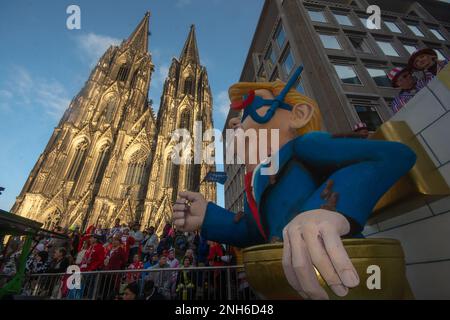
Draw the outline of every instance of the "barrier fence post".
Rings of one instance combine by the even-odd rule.
[[[92,294],[92,300],[95,300],[97,293],[98,289],[99,279],[100,274],[98,273],[95,274],[95,279],[94,286]]]
[[[231,293],[231,277],[230,268],[227,268],[227,289],[226,287],[227,293],[227,300],[232,300]]]

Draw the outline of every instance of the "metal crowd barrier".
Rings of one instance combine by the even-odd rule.
[[[156,289],[166,300],[253,300],[258,299],[246,281],[243,266],[212,267],[168,268],[82,272],[80,274],[78,286],[73,274],[54,274],[48,273],[28,275],[23,287],[22,296],[37,297],[44,299],[66,299],[111,300],[118,299],[127,284],[134,282],[138,285],[139,297],[144,297],[144,285],[148,280],[152,280]]]

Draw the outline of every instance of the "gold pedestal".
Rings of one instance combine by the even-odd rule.
[[[400,242],[392,239],[343,239],[344,246],[360,278],[360,285],[350,290],[346,297],[338,297],[330,290],[318,272],[317,273],[320,284],[326,291],[331,299],[414,299],[406,277],[404,255]],[[248,281],[252,288],[264,299],[278,299],[289,300],[302,298],[289,284],[285,277],[282,265],[282,251],[283,247],[281,243],[253,246],[243,250],[243,260]],[[373,271],[368,274],[369,266],[379,266],[381,289],[368,289],[367,282]]]

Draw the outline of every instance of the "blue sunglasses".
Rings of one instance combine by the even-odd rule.
[[[248,95],[244,96],[244,100],[236,103],[232,103],[231,106],[234,109],[244,109],[241,121],[242,123],[246,118],[247,116],[251,116],[252,119],[258,123],[262,124],[266,123],[271,120],[275,113],[278,108],[284,109],[292,112],[293,107],[283,101],[285,97],[289,91],[294,85],[301,74],[303,70],[303,65],[298,67],[281,92],[275,99],[264,99],[258,96],[256,96],[254,91],[251,91]],[[263,116],[261,116],[257,113],[257,110],[264,106],[271,106]]]

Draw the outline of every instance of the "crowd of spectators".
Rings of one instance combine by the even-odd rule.
[[[143,230],[137,221],[130,225],[122,224],[118,218],[111,229],[91,226],[82,234],[78,227],[67,229],[56,227],[54,231],[63,237],[47,236],[36,239],[35,245],[26,262],[26,271],[28,275],[33,275],[46,273],[57,274],[66,273],[68,266],[77,265],[82,273],[89,272],[83,279],[83,285],[92,287],[89,271],[119,271],[115,273],[104,273],[99,284],[108,290],[102,289],[102,299],[128,299],[132,298],[159,299],[194,299],[197,289],[203,290],[205,285],[222,291],[224,285],[220,272],[213,272],[211,278],[207,279],[198,272],[194,272],[191,268],[206,266],[224,266],[236,263],[236,248],[227,248],[220,244],[208,241],[202,238],[199,232],[185,233],[177,231],[171,224],[167,223],[159,237],[152,226]],[[19,237],[11,237],[2,253],[0,270],[3,275],[15,275],[23,243]],[[42,286],[46,290],[45,294],[54,298],[67,298],[72,299],[91,298],[89,289],[69,290],[64,280]],[[164,271],[165,268],[175,268],[181,271]],[[148,269],[152,272],[135,272]],[[67,280],[67,275],[61,279]]]
[[[438,55],[432,48],[423,48],[413,53],[409,58],[408,65],[404,68],[397,67],[391,70],[388,76],[391,81],[394,88],[399,88],[400,92],[391,103],[392,112],[396,113],[405,106],[408,102],[412,98],[433,79],[434,79],[441,70],[447,65],[449,60],[446,58],[443,60],[438,60]]]

